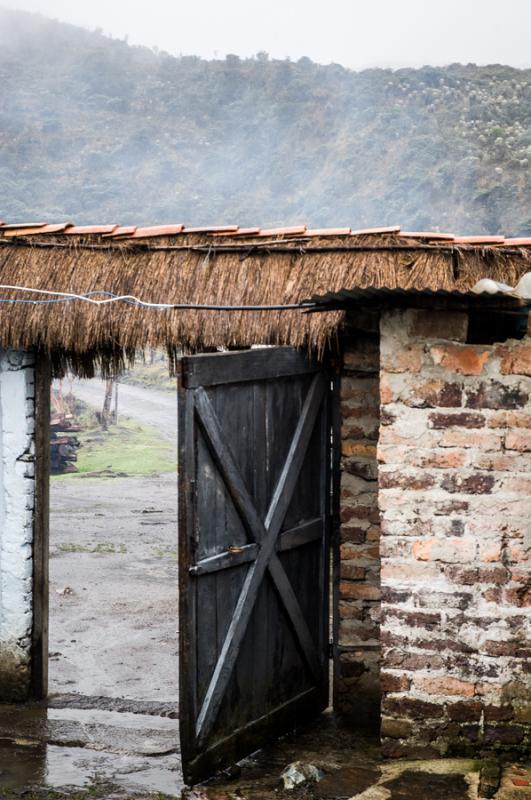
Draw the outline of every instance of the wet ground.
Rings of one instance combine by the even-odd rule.
[[[176,475],[158,477],[66,480],[52,482],[50,657],[50,707],[0,707],[0,800],[114,800],[182,797],[186,800],[347,800],[457,800],[478,798],[481,763],[460,760],[382,763],[376,737],[351,731],[328,713],[296,736],[287,736],[205,786],[190,790],[183,787],[178,748],[178,728],[176,512]],[[127,392],[120,396],[124,412],[148,415],[167,438],[175,437],[175,419],[170,408],[158,408],[156,395],[148,397],[134,386],[135,397],[127,409]],[[513,764],[504,770],[496,800],[530,800],[531,769]],[[281,777],[291,763],[294,776],[311,766],[319,782],[308,780],[287,790]],[[101,385],[86,392],[100,405]]]
[[[205,785],[190,790],[182,786],[179,757],[175,750],[176,720],[128,712],[88,711],[52,708],[47,713],[34,709],[3,708],[0,717],[0,798],[10,800],[23,797],[27,800],[110,800],[180,798],[184,800],[380,800],[473,800],[490,797],[496,800],[528,800],[531,796],[531,767],[523,765],[506,765],[489,793],[479,792],[487,762],[459,759],[382,762],[376,737],[351,731],[327,713],[306,729],[285,737],[242,762],[230,771]],[[319,780],[307,780],[290,789],[284,785],[283,776],[287,771],[292,778],[309,769]]]

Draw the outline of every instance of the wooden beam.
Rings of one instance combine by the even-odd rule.
[[[306,352],[290,347],[278,347],[274,348],[264,347],[244,351],[198,355],[191,358],[182,358],[183,384],[187,389],[222,384],[271,379],[315,372],[319,371],[319,364],[309,362]],[[230,370],[227,365],[227,359],[230,359]]]
[[[244,545],[236,550],[227,550],[213,556],[201,560],[187,570],[190,575],[197,576],[215,572],[254,561],[258,553],[258,547],[256,543]],[[277,540],[276,552],[286,552],[321,539],[323,535],[323,518],[316,518],[299,525],[280,534]]]
[[[36,700],[45,699],[48,691],[48,627],[49,605],[49,492],[50,470],[50,411],[51,365],[49,360],[37,353],[35,369],[35,500],[33,534],[33,610],[31,676],[31,697]]]

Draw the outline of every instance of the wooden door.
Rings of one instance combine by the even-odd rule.
[[[269,740],[320,713],[328,704],[328,581],[330,470],[329,378],[317,365],[311,365],[303,353],[290,348],[268,348],[183,358],[181,362],[179,410],[180,715],[184,780],[193,784],[260,747]]]

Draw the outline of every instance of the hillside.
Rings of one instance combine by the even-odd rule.
[[[163,222],[264,224],[306,222],[316,225],[384,225],[398,222],[410,229],[431,228],[512,235],[531,234],[531,72],[500,66],[452,65],[446,68],[350,71],[338,65],[320,66],[304,58],[297,62],[269,60],[266,54],[244,60],[234,56],[212,62],[193,57],[177,58],[23,12],[0,11],[0,216],[11,220],[32,219],[131,223]]]

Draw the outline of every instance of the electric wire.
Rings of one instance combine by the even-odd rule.
[[[185,303],[156,303],[143,300],[133,295],[119,295],[107,290],[94,290],[80,294],[21,286],[0,284],[0,290],[7,291],[14,291],[44,295],[47,299],[10,298],[0,297],[0,304],[45,305],[80,301],[99,306],[120,302],[137,307],[167,310],[235,311],[269,311],[302,310],[314,309],[317,304],[310,301],[303,301],[299,303],[283,304],[244,304],[236,305]]]

